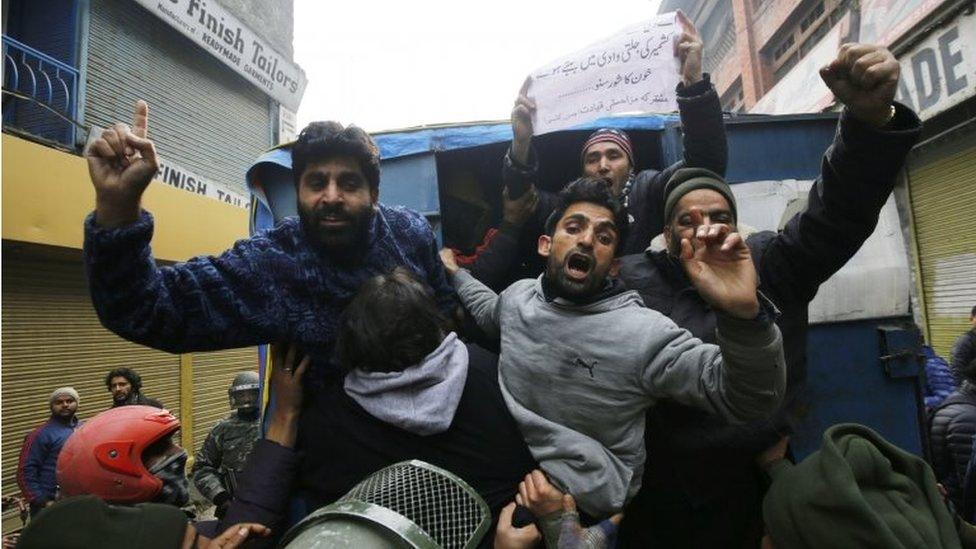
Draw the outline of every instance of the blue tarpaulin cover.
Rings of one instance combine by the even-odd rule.
[[[480,124],[448,125],[375,133],[373,137],[380,149],[381,159],[386,160],[409,155],[437,151],[447,151],[509,141],[513,138],[509,121]],[[578,125],[563,131],[584,130],[593,130],[606,127],[628,130],[634,129],[649,130],[662,130],[666,123],[679,120],[678,115],[641,115],[639,116],[618,116],[601,118],[593,121]]]

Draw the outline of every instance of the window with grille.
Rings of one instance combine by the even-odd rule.
[[[800,33],[804,32],[814,24],[824,13],[824,6],[822,1],[817,3],[815,7],[800,21]]]

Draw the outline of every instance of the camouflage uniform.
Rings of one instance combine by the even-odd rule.
[[[233,495],[233,482],[242,472],[247,459],[259,435],[259,417],[256,413],[254,419],[245,419],[235,412],[215,425],[208,435],[204,443],[196,455],[192,471],[192,479],[196,487],[204,497],[211,501],[224,491],[229,496]]]

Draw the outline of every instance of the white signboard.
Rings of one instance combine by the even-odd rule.
[[[534,133],[538,135],[569,127],[615,113],[634,112],[672,112],[677,110],[676,87],[680,78],[678,61],[674,56],[674,46],[677,24],[673,11],[625,29],[615,35],[539,68],[530,74],[531,82],[527,92],[528,97],[536,102],[537,110],[533,121]]]
[[[896,99],[910,107],[924,120],[976,95],[976,14],[962,14],[950,23],[937,28],[918,45],[899,57],[902,70]]]
[[[165,159],[159,158],[159,169],[156,175],[156,180],[187,192],[203,196],[245,209],[249,208],[250,200],[241,193],[203,178]]]
[[[295,112],[279,104],[278,129],[277,143],[279,144],[294,141],[297,137],[297,118]]]
[[[298,110],[307,82],[304,72],[299,66],[291,62],[214,0],[135,0],[141,5],[257,86],[270,96],[293,111]]]

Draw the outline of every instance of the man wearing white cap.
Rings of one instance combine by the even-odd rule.
[[[51,416],[46,422],[32,431],[26,438],[19,458],[17,480],[23,495],[29,502],[32,516],[55,500],[57,490],[56,473],[56,465],[60,451],[68,438],[81,424],[76,416],[80,399],[77,391],[71,387],[61,387],[51,393],[49,401]]]

